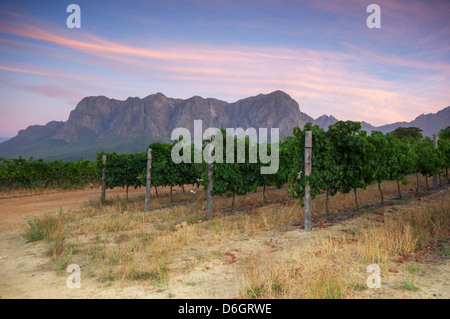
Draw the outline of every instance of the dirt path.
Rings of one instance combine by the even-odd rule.
[[[174,296],[178,298],[231,298],[237,296],[234,279],[236,273],[235,264],[225,268],[221,260],[206,263],[187,274],[175,275],[167,287],[155,287],[149,283],[132,281],[117,282],[110,286],[98,282],[94,279],[82,277],[82,289],[68,289],[66,282],[69,274],[57,274],[50,262],[50,258],[46,254],[45,243],[26,243],[22,235],[24,230],[27,226],[27,219],[47,213],[79,209],[88,201],[99,197],[100,191],[96,189],[64,192],[48,194],[7,198],[0,199],[0,298],[166,298]],[[125,194],[121,188],[107,191],[107,198]],[[220,285],[212,285],[208,282],[217,276],[221,277],[224,283]],[[130,190],[130,196],[145,192],[141,189]],[[206,282],[209,287],[205,289],[201,282]],[[254,247],[256,243],[252,242],[246,244]],[[205,267],[211,271],[204,272]]]
[[[188,272],[183,271],[183,264],[177,265],[180,271],[173,271],[168,284],[158,286],[146,281],[122,281],[102,283],[83,275],[80,289],[69,289],[66,284],[69,274],[57,274],[46,252],[45,242],[26,243],[22,235],[27,223],[27,218],[51,212],[81,208],[85,202],[99,197],[101,191],[97,189],[0,199],[0,298],[187,298],[235,298],[243,295],[239,288],[242,278],[242,259],[254,254],[282,254],[295,247],[301,249],[316,241],[319,233],[333,232],[338,233],[344,229],[350,229],[368,217],[363,215],[322,230],[307,232],[299,230],[283,232],[276,236],[273,243],[277,248],[266,244],[274,233],[272,231],[247,238],[230,238],[212,248],[221,251],[230,251],[237,258],[237,262],[229,262],[230,254],[203,262],[194,267],[190,267]],[[419,278],[418,284],[422,288],[421,292],[409,294],[397,289],[390,289],[388,294],[370,290],[363,293],[362,298],[450,298],[450,293],[448,281],[449,267],[448,258],[440,263],[423,265],[422,272],[427,275]],[[108,191],[108,196],[124,195],[123,189]],[[190,252],[186,250],[183,260],[187,263],[191,262]],[[130,195],[143,192],[143,190],[130,190]]]
[[[0,233],[17,229],[27,224],[27,218],[40,215],[47,212],[56,212],[60,209],[66,210],[71,209],[77,209],[83,206],[86,201],[100,198],[101,193],[100,189],[89,189],[87,190],[82,190],[59,192],[49,194],[35,195],[27,195],[0,199]],[[107,190],[107,198],[119,195],[123,196],[126,192],[122,189],[118,188],[119,189]],[[146,189],[129,189],[129,196],[144,193]]]

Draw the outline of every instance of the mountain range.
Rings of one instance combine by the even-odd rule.
[[[99,151],[115,151],[119,153],[130,153],[145,150],[151,142],[169,142],[172,130],[179,127],[187,128],[193,133],[193,121],[201,118],[204,131],[207,127],[228,128],[269,128],[279,128],[280,138],[291,135],[295,126],[302,128],[308,122],[314,123],[325,129],[330,125],[338,121],[335,117],[324,115],[316,119],[300,111],[299,104],[287,94],[281,91],[276,91],[269,94],[261,94],[231,103],[212,98],[204,98],[197,96],[186,99],[169,98],[160,92],[143,98],[130,97],[123,101],[100,96],[84,97],[71,113],[67,121],[52,121],[44,125],[33,125],[19,131],[17,136],[0,143],[0,157],[13,158],[18,156],[40,158],[47,160],[59,159],[74,160],[81,158],[94,159]],[[450,125],[450,106],[434,114],[421,115],[411,122],[399,122],[377,127],[361,121],[363,129],[369,132],[376,130],[386,133],[394,130],[398,127],[416,126],[422,129],[425,136],[429,136]]]
[[[450,106],[436,113],[424,114],[417,117],[412,122],[397,122],[376,127],[366,122],[361,121],[361,129],[367,131],[369,135],[373,131],[380,131],[385,134],[393,131],[399,127],[416,127],[422,129],[422,135],[430,137],[434,134],[447,127],[450,126]],[[316,119],[315,120],[315,124],[326,130],[329,125],[339,122],[334,116],[323,115]]]

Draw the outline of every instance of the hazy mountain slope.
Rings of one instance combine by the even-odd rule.
[[[419,116],[414,120],[410,122],[398,122],[377,127],[363,121],[361,123],[361,128],[369,133],[372,131],[380,131],[385,134],[393,131],[399,127],[417,127],[421,129],[424,136],[428,136],[430,137],[434,134],[447,127],[450,126],[450,106],[436,113],[423,114]],[[320,127],[326,129],[330,125],[335,123],[339,120],[332,116],[323,115],[313,121]]]

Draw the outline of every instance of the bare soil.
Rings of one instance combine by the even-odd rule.
[[[362,215],[336,223],[326,228],[315,228],[311,233],[298,229],[278,233],[275,238],[273,230],[259,235],[226,238],[214,247],[208,249],[226,253],[221,257],[208,260],[186,268],[185,265],[194,262],[195,248],[189,248],[185,250],[169,279],[169,283],[159,285],[145,280],[132,281],[126,280],[111,282],[99,282],[94,278],[81,274],[81,289],[69,289],[66,284],[69,274],[56,272],[45,249],[45,243],[27,243],[23,237],[23,233],[27,226],[27,219],[36,216],[40,216],[46,213],[79,209],[87,201],[99,198],[100,189],[91,189],[27,196],[20,196],[0,199],[0,298],[6,299],[49,298],[182,298],[190,299],[201,298],[238,298],[242,296],[240,289],[242,278],[242,260],[252,255],[268,254],[275,258],[295,248],[300,249],[316,243],[319,236],[330,234],[338,234],[358,227],[374,216]],[[367,289],[356,294],[356,298],[439,298],[446,299],[450,298],[449,275],[450,266],[448,256],[434,255],[417,263],[420,270],[414,284],[421,288],[416,292],[398,288],[408,274],[402,270],[402,265],[398,265],[398,273],[383,274],[382,289]],[[124,189],[108,190],[107,196],[124,195]],[[145,192],[141,189],[130,189],[130,195]],[[409,209],[400,205],[397,209]],[[442,244],[448,249],[448,241]],[[446,189],[440,192],[450,191]]]

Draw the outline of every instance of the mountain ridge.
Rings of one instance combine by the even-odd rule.
[[[143,151],[151,142],[170,142],[171,131],[178,127],[184,127],[193,132],[193,124],[196,119],[202,119],[203,130],[209,127],[225,128],[230,127],[239,128],[258,127],[279,128],[281,138],[291,134],[294,126],[303,127],[306,121],[314,121],[311,117],[301,112],[298,103],[282,90],[273,92],[246,98],[230,103],[216,99],[197,96],[185,99],[170,98],[161,93],[149,95],[144,98],[130,97],[123,101],[100,96],[84,97],[71,112],[66,122],[51,121],[45,125],[32,125],[25,129],[19,131],[18,135],[0,145],[0,157],[14,158],[19,156],[41,158],[48,160],[58,159],[73,160],[82,158],[94,159],[97,152],[104,150],[120,153]]]
[[[123,101],[103,96],[91,96],[83,98],[71,112],[67,121],[51,121],[44,125],[32,125],[18,132],[16,136],[0,144],[0,157],[14,158],[18,156],[40,158],[47,160],[59,159],[74,160],[81,158],[94,159],[99,151],[115,151],[119,153],[130,153],[144,150],[151,142],[170,142],[170,135],[174,128],[181,127],[189,129],[192,135],[194,120],[202,119],[203,130],[209,127],[226,128],[261,128],[279,128],[280,138],[291,135],[295,126],[302,128],[308,121],[323,128],[338,121],[334,116],[324,115],[316,119],[302,112],[298,103],[283,91],[278,90],[273,92],[244,98],[231,103],[213,98],[204,98],[200,96],[193,96],[187,99],[171,98],[160,92],[143,97],[129,97]],[[411,123],[421,125],[426,136],[450,125],[450,106],[434,114],[420,115],[412,122],[399,122],[377,127],[362,121],[362,129],[369,131],[380,130],[384,133],[394,130],[397,126],[415,126]]]
[[[433,137],[431,136],[450,125],[450,106],[449,106],[435,113],[422,114],[416,117],[413,121],[407,122],[405,121],[392,123],[379,126],[374,126],[364,121],[361,121],[361,129],[367,131],[369,135],[373,131],[380,131],[384,134],[394,131],[397,127],[417,127],[421,129],[423,136]],[[323,129],[327,129],[328,126],[337,122],[338,120],[333,116],[323,115],[314,120],[316,124]]]

